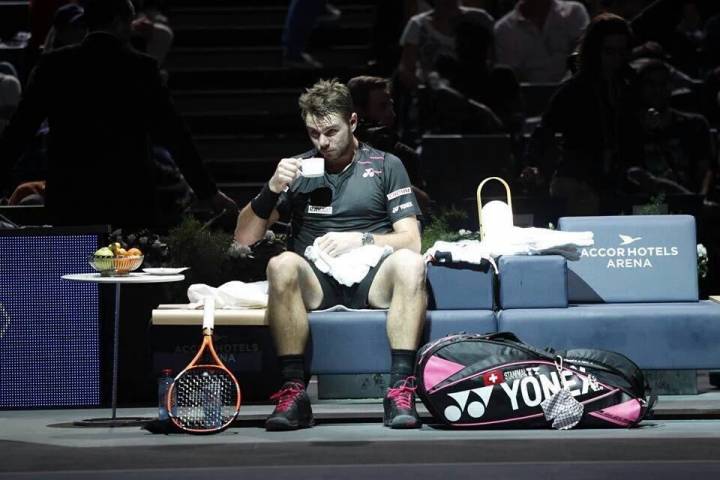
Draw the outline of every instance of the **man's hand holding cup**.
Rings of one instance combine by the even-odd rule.
[[[308,178],[319,177],[324,176],[324,159],[320,157],[314,157],[305,159],[291,158],[285,158],[280,161],[273,176],[268,183],[270,190],[275,193],[280,193],[286,189],[288,185],[294,181],[299,176],[304,176]]]
[[[284,158],[279,163],[272,177],[268,182],[268,186],[271,191],[275,193],[280,193],[284,191],[290,183],[291,183],[300,175],[301,160],[296,158]]]

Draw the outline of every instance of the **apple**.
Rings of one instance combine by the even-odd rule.
[[[95,258],[96,257],[114,257],[113,253],[111,249],[107,247],[104,247],[99,249],[94,253]]]

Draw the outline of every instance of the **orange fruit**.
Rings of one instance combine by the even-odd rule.
[[[124,257],[128,255],[128,253],[125,249],[121,248],[118,248],[116,251],[116,256],[119,257]]]
[[[136,248],[129,248],[131,249],[127,250],[127,256],[131,256],[133,257],[138,256],[142,256],[142,253],[140,249]]]

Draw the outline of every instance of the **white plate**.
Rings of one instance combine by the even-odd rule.
[[[178,274],[190,268],[188,267],[179,267],[177,268],[145,268],[142,270],[146,273],[153,275],[173,275]]]

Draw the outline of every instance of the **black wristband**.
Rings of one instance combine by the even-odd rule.
[[[268,183],[265,183],[260,193],[250,202],[253,212],[259,217],[266,220],[270,217],[277,203],[280,194],[272,192],[269,187]]]

